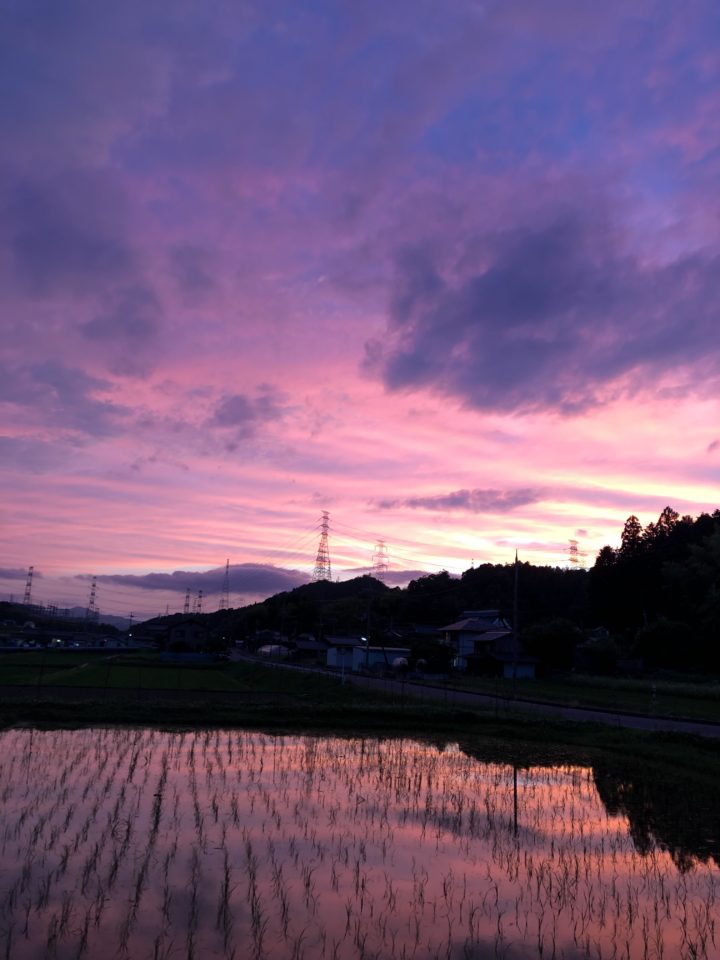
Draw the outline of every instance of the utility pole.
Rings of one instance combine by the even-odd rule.
[[[516,548],[514,568],[513,610],[513,669],[512,673],[513,683],[513,698],[517,697],[516,696],[517,666],[519,637],[518,622],[518,576],[519,572],[518,553]]]

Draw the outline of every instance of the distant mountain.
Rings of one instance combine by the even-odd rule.
[[[56,625],[57,629],[64,629],[71,623],[82,629],[87,625],[87,608],[83,606],[76,606],[54,610],[34,605],[29,607],[21,604],[0,602],[0,619],[9,619],[21,624],[27,621],[31,621],[44,628]],[[93,622],[95,626],[106,626],[123,631],[129,629],[130,623],[129,618],[114,616],[100,612],[97,619]]]

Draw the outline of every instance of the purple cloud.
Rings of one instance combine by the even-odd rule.
[[[77,452],[74,445],[65,439],[61,442],[51,442],[46,440],[26,437],[14,437],[0,436],[0,460],[10,468],[26,475],[56,472]]]
[[[29,294],[40,297],[61,293],[80,296],[101,291],[110,283],[123,280],[136,269],[135,257],[124,235],[123,197],[111,179],[95,172],[76,170],[61,175],[52,180],[22,180],[16,184],[4,206],[0,236],[5,236],[13,258],[14,273]]]
[[[521,506],[539,502],[543,497],[542,492],[528,488],[510,490],[480,489],[464,489],[441,495],[392,499],[375,500],[375,506],[384,510],[403,508],[442,511],[462,510],[472,512],[508,512]]]
[[[26,580],[28,570],[19,568],[0,568],[0,579],[9,580]],[[42,578],[42,573],[37,570],[33,570],[33,578],[35,579]]]
[[[107,307],[89,321],[81,325],[80,329],[86,339],[100,347],[107,366],[114,373],[126,376],[143,376],[157,363],[156,349],[162,326],[163,310],[153,290],[144,284],[139,283],[120,290],[108,299]]]
[[[171,591],[184,594],[189,588],[193,594],[202,589],[205,595],[221,593],[224,584],[225,568],[221,567],[206,571],[175,571],[171,573],[153,573],[142,575],[104,575],[96,577],[98,584],[105,582],[127,587],[134,587],[149,591]],[[229,566],[230,592],[237,594],[269,595],[279,592],[291,590],[309,581],[309,575],[296,570],[288,570],[265,564],[244,563]],[[78,575],[77,579],[91,580],[91,575]]]
[[[189,303],[204,302],[217,288],[210,252],[190,243],[174,246],[168,253],[171,274],[184,300]]]
[[[235,394],[226,396],[216,404],[209,422],[210,426],[231,430],[236,440],[246,439],[254,435],[261,425],[280,420],[284,414],[281,404],[281,396],[272,392],[269,387],[260,391],[254,398],[244,394]]]
[[[24,410],[27,417],[41,412],[43,423],[58,429],[73,431],[93,437],[103,437],[118,433],[123,427],[128,411],[126,407],[96,397],[97,392],[107,392],[110,388],[109,382],[90,375],[81,369],[51,360],[41,362],[0,368],[0,400]]]
[[[407,249],[399,253],[386,340],[368,343],[365,366],[381,377],[389,390],[429,388],[478,409],[501,411],[552,410],[571,415],[598,404],[627,377],[622,389],[631,392],[657,386],[658,377],[701,361],[717,373],[720,369],[718,353],[708,356],[708,344],[717,341],[716,303],[720,292],[720,258],[712,254],[690,254],[669,263],[647,264],[622,250],[614,229],[598,211],[585,209],[461,243],[459,256],[442,267],[429,245]]]

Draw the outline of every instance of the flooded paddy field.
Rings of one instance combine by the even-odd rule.
[[[111,957],[150,958],[267,958],[273,960],[432,958],[627,958],[720,958],[720,881],[716,797],[690,797],[681,782],[658,782],[602,764],[524,765],[487,760],[463,743],[431,744],[408,739],[347,739],[222,730],[167,732],[147,729],[11,730],[0,734],[0,956],[20,960]]]

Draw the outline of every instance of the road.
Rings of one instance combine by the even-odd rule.
[[[515,699],[495,696],[438,683],[386,678],[378,678],[366,675],[345,673],[343,679],[348,683],[387,694],[397,700],[410,699],[439,703],[451,706],[488,708],[495,711],[498,716],[527,715],[549,716],[575,722],[591,722],[631,729],[688,734],[711,738],[720,738],[720,723],[709,721],[698,721],[685,718],[673,718],[618,711],[594,707],[571,706],[523,698]],[[318,668],[302,667],[276,662],[271,665],[283,669],[307,670],[337,677],[337,673]]]
[[[551,716],[560,719],[581,722],[591,722],[633,729],[681,733],[707,737],[720,738],[720,723],[704,722],[681,718],[672,718],[620,712],[594,707],[568,706],[562,704],[522,699],[503,698],[458,688],[424,684],[420,682],[352,676],[350,681],[381,690],[397,698],[402,696],[460,706],[494,708],[501,716],[524,714]]]

